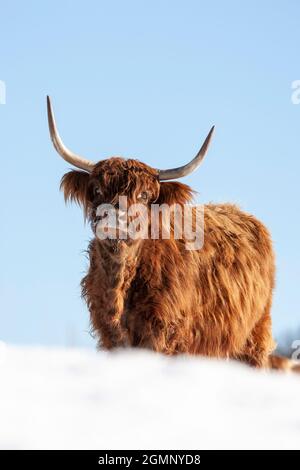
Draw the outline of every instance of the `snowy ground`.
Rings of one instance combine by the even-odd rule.
[[[58,449],[115,449],[173,449],[300,448],[300,377],[273,373],[256,372],[240,365],[192,358],[166,358],[150,353],[141,352],[95,353],[86,350],[3,347],[0,351],[1,387],[0,392],[0,448],[37,449],[43,448]]]

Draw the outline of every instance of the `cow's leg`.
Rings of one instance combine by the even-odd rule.
[[[269,357],[271,353],[275,347],[275,343],[272,336],[271,321],[270,311],[271,303],[268,303],[264,313],[260,320],[256,323],[247,340],[242,352],[235,358],[250,365],[256,367],[269,367]]]
[[[143,304],[143,302],[136,301],[135,309],[131,308],[127,311],[126,323],[128,331],[130,345],[134,347],[144,348],[170,355],[180,352],[178,349],[178,344],[175,325],[170,322],[165,320],[162,311],[161,305],[153,299],[149,296],[147,299],[147,304]],[[182,337],[182,330],[179,328],[179,336]]]

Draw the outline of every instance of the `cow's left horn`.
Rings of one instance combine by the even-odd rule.
[[[214,131],[214,125],[210,131],[205,140],[201,148],[195,157],[187,164],[183,166],[175,168],[164,170],[158,170],[159,174],[159,181],[163,181],[180,178],[186,176],[194,171],[200,164],[204,158],[208,149],[212,135]]]
[[[93,170],[95,163],[80,156],[74,153],[67,148],[62,141],[58,132],[55,121],[54,115],[51,104],[50,98],[51,97],[47,96],[47,104],[48,120],[49,128],[51,139],[55,148],[60,155],[68,162],[73,165],[90,173]]]

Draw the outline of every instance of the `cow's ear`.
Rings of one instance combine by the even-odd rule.
[[[64,193],[65,202],[69,201],[78,203],[84,209],[85,215],[87,212],[90,204],[89,191],[89,179],[90,175],[83,171],[72,170],[64,175],[61,181],[60,188]]]
[[[185,204],[193,199],[194,192],[189,186],[179,182],[162,182],[160,185],[160,191],[158,199],[156,202],[159,204],[165,203],[171,205],[176,203],[181,204]]]

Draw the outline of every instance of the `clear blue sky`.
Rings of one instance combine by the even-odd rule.
[[[180,165],[193,156],[213,123],[217,127],[212,147],[202,167],[185,181],[199,191],[199,202],[234,202],[263,220],[272,232],[277,258],[277,284],[273,308],[274,330],[276,334],[300,324],[299,297],[300,264],[299,245],[300,106],[291,103],[291,82],[300,78],[299,56],[300,52],[300,4],[297,0],[281,1],[120,1],[29,1],[1,2],[0,57],[0,80],[5,81],[7,89],[6,105],[0,105],[1,207],[0,340],[23,343],[93,345],[88,333],[88,312],[80,296],[79,283],[87,267],[84,251],[91,236],[90,228],[84,225],[81,211],[76,207],[65,207],[59,188],[60,178],[69,167],[55,152],[49,140],[46,117],[45,96],[51,94],[61,134],[66,143],[74,150],[96,161],[115,154],[138,158],[153,166],[166,167]]]

